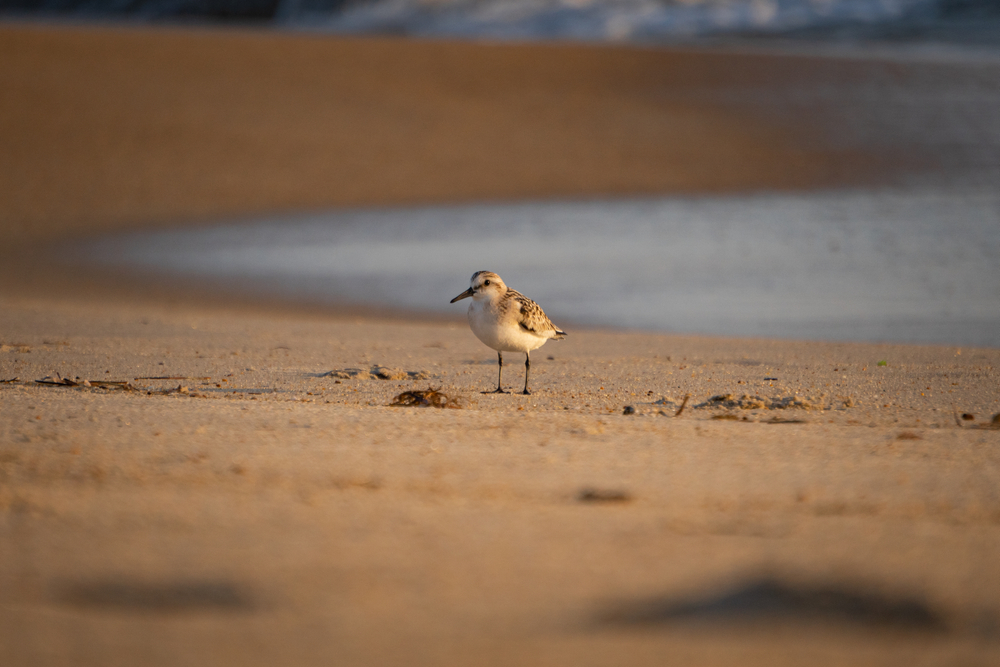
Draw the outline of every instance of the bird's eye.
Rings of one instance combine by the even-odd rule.
[[[490,285],[490,280],[485,280],[484,283],[484,285]]]

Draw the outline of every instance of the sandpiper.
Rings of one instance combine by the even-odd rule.
[[[566,334],[554,325],[535,302],[516,291],[507,287],[498,274],[488,271],[478,271],[472,275],[470,288],[452,299],[451,304],[468,297],[473,297],[468,312],[468,319],[472,330],[483,343],[497,351],[499,364],[497,390],[483,393],[504,393],[501,382],[503,362],[502,351],[526,353],[524,395],[530,394],[528,386],[530,367],[530,351],[541,347],[548,339],[562,339]]]

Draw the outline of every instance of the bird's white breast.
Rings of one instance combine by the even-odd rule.
[[[548,337],[539,336],[526,331],[518,324],[518,310],[510,309],[504,312],[495,301],[473,299],[468,311],[468,318],[470,327],[479,340],[492,349],[499,351],[509,351],[526,352],[539,348],[547,341]]]

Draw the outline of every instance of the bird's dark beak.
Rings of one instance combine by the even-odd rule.
[[[475,293],[471,287],[451,300],[450,303],[454,303],[458,301],[468,297],[472,297]]]

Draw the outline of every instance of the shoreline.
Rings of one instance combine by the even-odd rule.
[[[551,306],[554,320],[568,326],[584,325],[633,330],[818,340],[903,342],[1000,347],[1000,320],[992,315],[1000,304],[990,286],[997,283],[1000,249],[994,238],[996,195],[993,191],[908,189],[652,198],[609,201],[457,205],[415,208],[375,208],[260,219],[196,230],[153,230],[64,248],[51,256],[77,276],[96,274],[127,285],[140,295],[151,284],[159,294],[180,297],[185,289],[200,301],[233,299],[247,305],[256,298],[287,307],[379,313],[396,310],[394,317],[447,318],[456,314],[444,301],[476,263],[515,277],[515,287]]]

